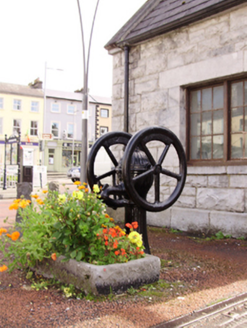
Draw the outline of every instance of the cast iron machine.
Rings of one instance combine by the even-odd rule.
[[[108,206],[115,209],[119,207],[125,207],[125,224],[138,221],[138,232],[142,234],[144,244],[146,253],[150,254],[150,250],[148,240],[146,218],[146,211],[155,212],[163,211],[173,205],[179,197],[183,189],[185,183],[187,170],[186,159],[182,144],[173,132],[163,127],[149,127],[138,132],[132,136],[128,133],[124,132],[110,132],[105,134],[96,141],[92,147],[88,157],[87,166],[87,176],[89,185],[92,190],[94,184],[96,184],[101,188],[100,196]],[[98,152],[103,148],[105,150],[113,165],[111,169],[103,174],[97,175],[95,168],[95,163]],[[111,185],[102,181],[107,177],[111,177]]]

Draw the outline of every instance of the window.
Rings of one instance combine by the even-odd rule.
[[[31,121],[30,126],[30,135],[33,136],[38,136],[38,122],[36,121]]]
[[[39,112],[39,102],[35,101],[31,101],[31,112]]]
[[[3,134],[3,119],[1,116],[0,121],[0,134]]]
[[[13,122],[13,134],[16,135],[20,132],[21,128],[21,120],[19,119],[14,119]]]
[[[59,103],[52,103],[51,110],[51,111],[55,113],[59,113],[60,112],[60,108]]]
[[[200,162],[219,161],[224,162],[238,159],[239,160],[247,159],[247,79],[239,81],[227,81],[223,83],[203,88],[189,90],[189,132],[188,130],[189,141],[188,145],[189,151],[189,160]]]
[[[16,110],[21,110],[21,100],[15,99],[14,98],[13,105],[13,109]]]
[[[100,129],[100,136],[101,136],[106,133],[108,132],[108,127],[105,127],[101,126]]]
[[[59,136],[59,123],[55,122],[52,122],[51,127],[51,133],[53,134],[54,138],[58,138]]]
[[[67,126],[67,137],[72,139],[73,137],[74,139],[74,124],[72,123],[68,123]]]
[[[108,118],[109,116],[109,110],[107,109],[101,108],[100,111],[100,116],[104,118]]]
[[[68,105],[67,108],[67,112],[68,114],[72,114],[76,113],[76,110],[75,105]]]
[[[0,97],[0,109],[3,109],[4,107],[4,99]]]
[[[55,149],[48,149],[48,159],[49,157],[48,161],[49,165],[53,165],[54,163],[54,161]]]

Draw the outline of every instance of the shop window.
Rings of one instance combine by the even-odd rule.
[[[70,139],[74,138],[74,124],[72,123],[68,123],[67,126],[67,138],[71,138]]]
[[[39,102],[35,101],[31,101],[31,112],[39,112]]]
[[[103,118],[108,118],[109,116],[109,110],[107,109],[101,108],[100,111],[100,116]]]
[[[72,154],[72,150],[63,150],[62,153],[62,166],[66,168],[71,167]]]
[[[13,105],[13,109],[16,110],[21,110],[21,100],[15,99],[14,98]]]
[[[188,136],[189,160],[193,162],[222,162],[240,160],[247,160],[247,79],[235,81],[226,81],[220,84],[194,89],[189,90],[189,101],[188,116],[189,120],[188,131]]]
[[[38,121],[31,121],[30,124],[30,135],[33,136],[38,136]]]
[[[101,126],[100,129],[100,136],[101,136],[106,133],[108,132],[108,127]]]
[[[13,122],[13,133],[14,135],[18,135],[18,134],[21,130],[21,120],[19,119],[14,119]]]

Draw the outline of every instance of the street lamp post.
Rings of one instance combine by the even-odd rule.
[[[84,76],[84,80],[82,105],[82,131],[81,154],[81,167],[80,178],[81,182],[85,182],[87,181],[86,172],[87,150],[88,146],[87,129],[88,105],[88,81],[89,65],[90,51],[93,31],[99,0],[97,0],[93,19],[89,41],[89,44],[87,56],[87,60],[86,61],[85,50],[84,33],[83,28],[81,12],[79,0],[77,0],[78,9],[79,13],[80,21],[81,32],[82,42],[83,62]]]

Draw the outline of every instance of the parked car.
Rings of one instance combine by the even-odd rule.
[[[71,179],[73,181],[71,182],[79,181],[80,179],[80,167],[73,167],[69,169],[67,173],[67,177]]]

